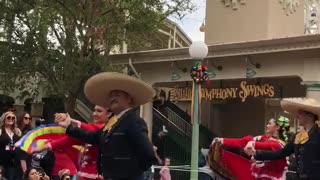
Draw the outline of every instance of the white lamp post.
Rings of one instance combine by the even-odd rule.
[[[199,112],[200,102],[199,91],[201,91],[201,84],[204,80],[206,75],[207,74],[203,73],[202,63],[201,61],[207,56],[208,52],[208,48],[206,44],[204,42],[200,41],[194,41],[189,48],[189,53],[192,58],[198,61],[196,65],[192,67],[191,72],[191,76],[193,80],[193,100],[192,98],[193,104],[192,102],[193,107],[190,107],[193,109],[192,118],[193,127],[192,128],[192,149],[191,154],[192,152],[191,159],[191,180],[198,180],[198,167],[199,145]]]
[[[190,45],[189,50],[189,54],[193,59],[202,60],[207,56],[208,52],[208,48],[206,44],[204,42],[200,41],[195,41]]]

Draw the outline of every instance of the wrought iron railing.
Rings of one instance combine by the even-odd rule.
[[[165,127],[170,127],[174,128],[176,132],[181,134],[185,135],[184,130],[180,128],[173,122],[166,117],[166,116],[156,109],[154,109],[154,117],[155,117],[162,121],[163,125],[167,126]]]
[[[173,111],[168,108],[165,108],[163,113],[158,110],[154,108],[155,115],[160,117],[162,120],[166,121],[167,125],[175,127],[178,131],[186,136],[191,137],[192,135],[192,126],[183,119],[177,114]]]
[[[189,165],[191,156],[190,150],[191,148],[191,139],[184,132],[184,130],[181,125],[179,125],[173,121],[166,117],[167,116],[156,109],[154,109],[153,127],[154,139],[157,135],[157,132],[162,131],[162,126],[165,125],[168,129],[168,133],[165,139],[164,144],[164,156],[171,159],[171,165],[179,166],[182,165]],[[180,180],[190,179],[190,172],[186,171],[171,171],[171,175],[172,179]],[[157,178],[159,173],[160,169],[157,169],[155,173]]]
[[[83,119],[88,122],[90,122],[92,119],[92,110],[94,109],[94,105],[87,99],[83,92],[79,95],[79,96],[77,100],[76,101],[75,108],[75,112]]]
[[[189,137],[191,137],[192,131],[191,118],[189,114],[181,109],[180,108],[179,106],[178,106],[174,103],[168,100],[165,104],[166,104],[165,113],[169,115],[168,116],[169,119],[172,119],[169,116],[172,112],[174,113],[172,118],[173,118],[174,120],[176,115],[177,116],[188,124],[189,124],[188,128],[186,130],[185,128],[185,133],[188,134]],[[213,138],[216,137],[216,134],[211,131],[206,127],[201,124],[199,125],[200,131],[200,146],[204,147],[208,147],[210,145]],[[183,123],[179,121],[182,125]]]
[[[191,124],[191,118],[189,114],[183,110],[176,104],[172,102],[169,100],[168,100],[165,102],[165,106],[173,111],[186,121],[190,124]]]
[[[165,110],[167,114],[168,119],[172,122],[178,127],[179,127],[179,129],[183,130],[183,131],[187,136],[191,138],[192,134],[192,126],[186,121],[176,113],[167,107],[166,106]]]
[[[81,101],[82,100],[77,99],[75,105],[75,112],[79,114],[82,118],[88,122],[90,122],[92,113],[92,111],[89,107],[88,109],[88,106]]]

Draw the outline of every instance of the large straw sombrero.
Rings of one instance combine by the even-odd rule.
[[[125,92],[129,94],[133,99],[133,106],[136,107],[140,105],[144,104],[152,100],[156,93],[154,89],[149,85],[141,80],[134,77],[119,73],[113,72],[106,72],[100,73],[95,75],[88,79],[88,80],[85,84],[84,88],[84,92],[86,96],[90,102],[96,105],[104,106],[109,106],[108,101],[109,96],[111,91],[116,90],[120,90]]]
[[[316,115],[320,118],[320,102],[314,99],[308,98],[286,98],[281,101],[281,107],[287,112],[295,116],[297,115],[299,110],[310,112]]]

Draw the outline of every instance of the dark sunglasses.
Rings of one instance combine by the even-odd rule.
[[[13,116],[7,116],[6,119],[11,120],[15,120],[15,117]]]
[[[32,120],[31,119],[30,117],[24,117],[24,119],[28,120]]]

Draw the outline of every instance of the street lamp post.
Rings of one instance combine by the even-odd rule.
[[[206,81],[208,80],[207,66],[202,65],[202,60],[207,56],[208,52],[208,48],[206,44],[204,42],[200,41],[194,41],[189,48],[189,53],[192,58],[197,61],[195,65],[192,66],[191,71],[191,77],[193,81],[192,98],[192,141],[191,164],[191,180],[198,180],[198,167],[199,145],[199,126],[200,122],[199,120],[200,114],[199,109],[201,102],[201,84]]]

